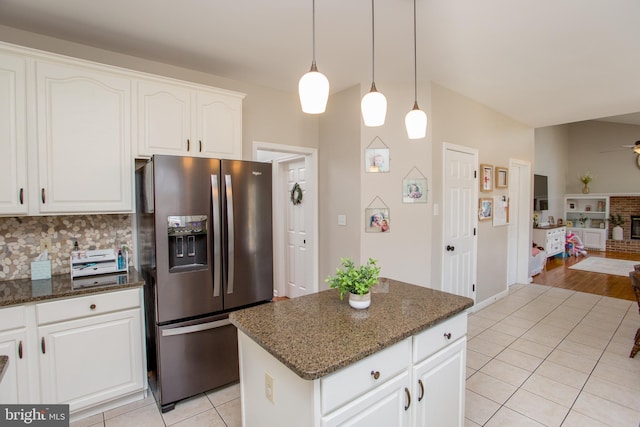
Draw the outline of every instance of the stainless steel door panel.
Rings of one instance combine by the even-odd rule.
[[[225,279],[232,279],[232,286],[225,282],[224,297],[224,306],[226,310],[273,299],[272,209],[271,164],[245,161],[221,160],[221,175],[225,177],[225,196],[229,187],[226,183],[228,174],[232,190],[232,199],[225,199],[223,211],[226,217],[224,222],[227,229],[224,240],[225,248],[233,248],[233,259],[229,255],[224,260]]]
[[[219,175],[220,161],[216,159],[168,156],[154,156],[153,161],[155,208],[155,245],[157,276],[157,288],[156,299],[157,321],[161,323],[211,313],[222,310],[222,297],[214,295],[213,276],[220,273],[216,268],[211,256],[213,252],[212,239],[219,237],[211,223],[212,213],[212,202],[211,175]],[[169,243],[167,235],[167,218],[173,216],[203,215],[207,217],[207,228],[211,233],[206,245],[208,257],[206,265],[193,270],[173,272],[169,272]],[[188,255],[190,248],[188,241],[184,241],[184,255]]]
[[[158,371],[160,404],[164,406],[185,398],[231,383],[239,379],[238,365],[237,332],[236,328],[229,322],[227,317],[223,315],[159,327],[157,332],[158,340]]]

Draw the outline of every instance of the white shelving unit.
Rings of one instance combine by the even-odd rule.
[[[567,228],[567,233],[572,232],[579,237],[587,249],[602,251],[606,251],[607,229],[607,222],[609,215],[609,196],[600,194],[567,194],[565,197],[565,224]],[[583,222],[579,221],[582,219],[586,220]]]

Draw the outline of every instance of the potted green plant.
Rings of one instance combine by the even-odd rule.
[[[367,263],[360,266],[356,267],[354,262],[349,258],[341,258],[341,263],[344,269],[336,268],[336,276],[329,276],[326,280],[330,288],[335,288],[339,290],[341,301],[345,294],[349,293],[349,303],[352,308],[365,308],[369,307],[371,299],[370,289],[378,283],[378,276],[381,268],[376,265],[378,261],[369,258]]]
[[[623,240],[623,228],[621,227],[624,223],[624,220],[620,214],[616,215],[611,214],[609,220],[609,221],[613,227],[612,230],[612,240]]]
[[[586,223],[589,218],[585,215],[584,214],[580,214],[580,217],[578,219],[581,225],[581,227],[586,227]]]

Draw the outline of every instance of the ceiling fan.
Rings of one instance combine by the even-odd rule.
[[[600,153],[605,153],[630,149],[633,149],[634,152],[640,155],[640,140],[635,142],[635,144],[631,145],[621,145],[621,148],[610,150],[601,151]]]

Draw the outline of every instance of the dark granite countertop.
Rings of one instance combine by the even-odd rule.
[[[8,356],[4,355],[0,355],[0,382],[1,382],[7,367],[8,367],[9,360]]]
[[[371,305],[368,309],[357,310],[350,307],[346,295],[341,302],[337,288],[297,298],[264,304],[230,313],[229,320],[241,331],[245,333],[271,354],[303,379],[314,380],[336,371],[434,325],[472,306],[471,299],[390,279],[381,278],[379,283],[373,290]]]
[[[135,268],[130,268],[127,274],[113,274],[78,278],[73,282],[69,274],[55,275],[48,279],[32,281],[31,279],[24,279],[0,281],[0,307],[22,304],[60,298],[71,297],[86,294],[97,293],[143,286],[145,281]],[[92,282],[101,282],[106,284],[96,285]]]

